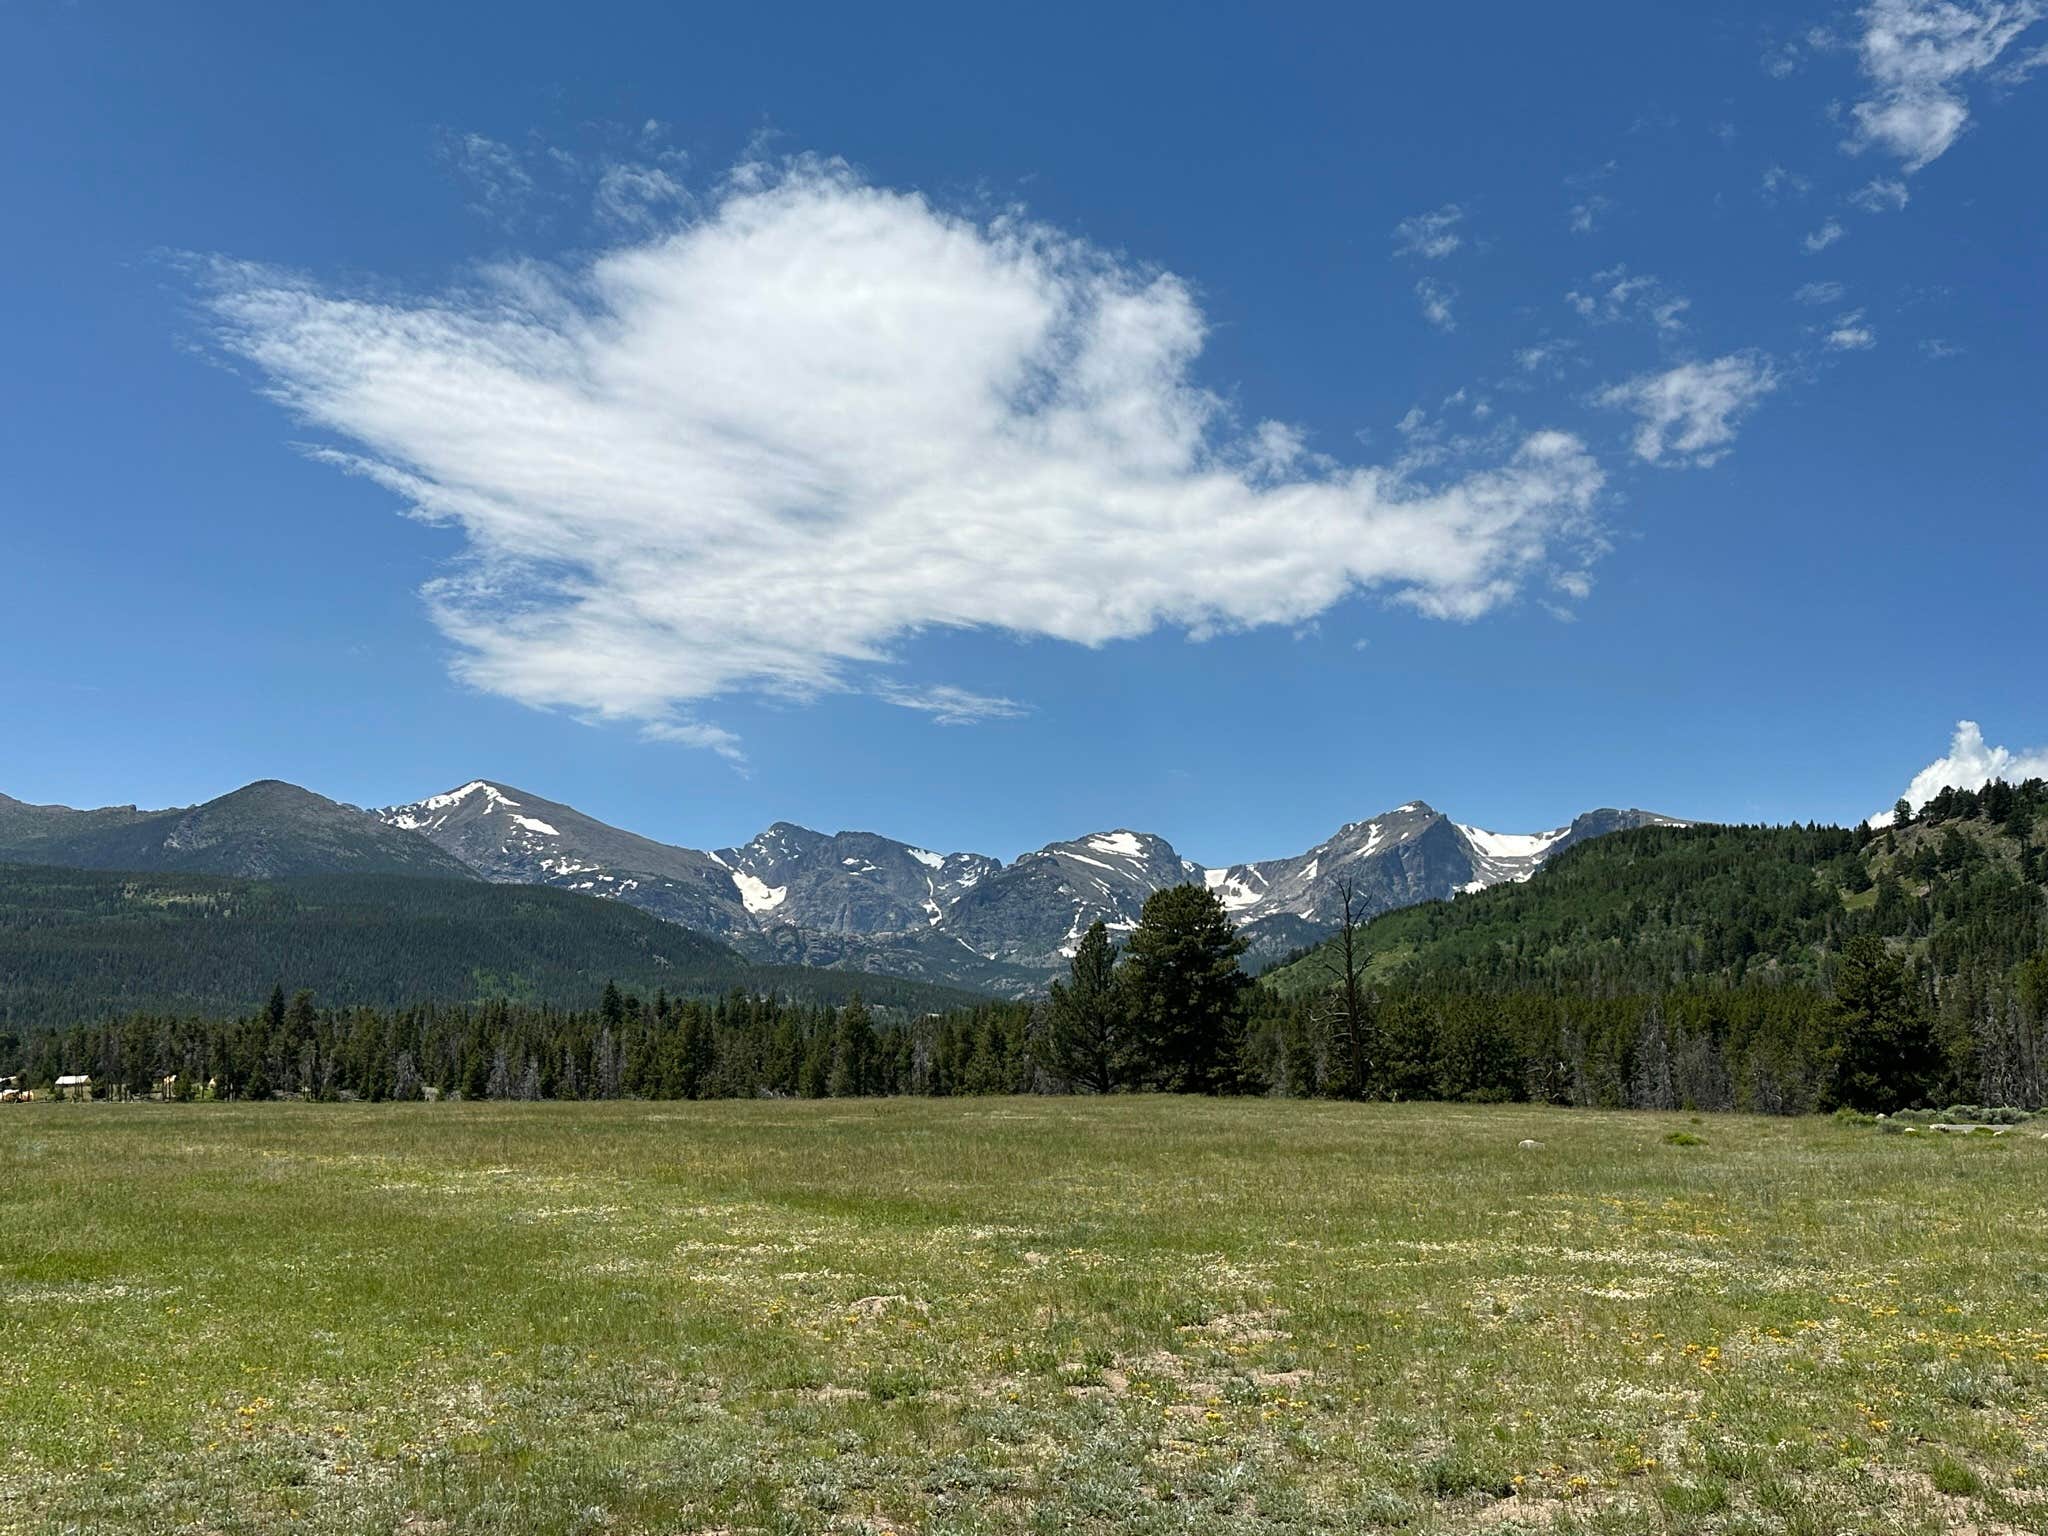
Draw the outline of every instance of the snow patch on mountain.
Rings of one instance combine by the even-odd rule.
[[[451,813],[480,793],[483,798],[481,812],[487,814],[501,807],[516,808],[521,803],[504,796],[494,785],[478,780],[444,793],[429,797],[412,805],[381,813],[386,823],[408,830],[425,830],[442,824]]]
[[[743,871],[733,871],[732,879],[747,910],[757,914],[769,912],[782,905],[788,895],[788,886],[770,887],[759,878]]]
[[[1086,845],[1098,852],[1134,859],[1143,855],[1144,849],[1138,837],[1129,831],[1118,831],[1113,833],[1096,835],[1086,839]]]
[[[1485,857],[1502,860],[1518,860],[1534,858],[1545,852],[1569,832],[1569,827],[1533,834],[1502,834],[1458,823],[1458,829]]]

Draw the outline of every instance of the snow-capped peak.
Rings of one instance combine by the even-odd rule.
[[[507,797],[492,784],[478,780],[407,806],[395,807],[382,814],[387,823],[409,830],[418,830],[437,824],[458,807],[480,794],[483,798],[482,813],[488,814],[500,808],[516,809],[521,803]]]
[[[1538,857],[1570,832],[1569,826],[1535,834],[1504,834],[1458,823],[1458,830],[1487,858],[1506,860],[1520,860]]]
[[[1085,840],[1085,845],[1098,852],[1123,857],[1134,858],[1143,856],[1144,848],[1138,836],[1128,831],[1121,830],[1111,833],[1094,835]]]

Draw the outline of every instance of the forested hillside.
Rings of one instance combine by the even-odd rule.
[[[22,863],[124,871],[185,872],[265,878],[328,874],[409,875],[447,880],[478,878],[465,864],[427,841],[360,810],[279,780],[260,780],[198,806],[145,812],[130,806],[84,811],[58,806],[34,806],[0,796],[0,858]]]
[[[531,887],[331,878],[274,883],[0,870],[0,996],[9,1000],[0,1054],[37,1083],[76,1069],[130,1085],[166,1071],[232,1096],[289,1093],[412,1097],[428,1086],[471,1097],[655,1096],[1161,1090],[1795,1112],[1958,1103],[2030,1109],[2048,1103],[2048,927],[2044,927],[2043,784],[1943,797],[1890,829],[1654,827],[1585,843],[1524,883],[1387,915],[1353,930],[1352,965],[1333,943],[1255,985],[1239,965],[1247,943],[1216,893],[1192,882],[1155,891],[1122,944],[1098,921],[1045,1002],[996,1004],[867,977],[753,966],[723,947],[620,905]],[[126,1019],[51,1031],[75,997]],[[842,1001],[857,983],[897,1018]],[[600,974],[622,981],[595,1011],[585,1011]]]
[[[927,1009],[961,1005],[968,994],[889,978],[749,962],[724,945],[615,902],[555,890],[387,875],[314,876],[269,882],[211,875],[139,874],[0,864],[0,1027],[22,1032],[138,1011],[220,1016],[257,1008],[275,987],[311,990],[327,1003],[390,1007],[500,999],[560,1005],[586,1004],[606,979],[683,996],[713,996],[734,989],[834,1003],[859,992],[878,1006]]]
[[[1928,1101],[2040,1106],[2048,1097],[2047,785],[2033,781],[1944,794],[1888,829],[1725,827],[1653,828],[1619,833],[1568,851],[1529,882],[1384,915],[1354,934],[1355,961],[1371,1006],[1356,1014],[1372,1060],[1364,1078],[1347,1066],[1334,998],[1342,948],[1328,943],[1267,975],[1252,1046],[1266,1079],[1298,1092],[1789,1111],[1845,1105],[1881,1109]]]
[[[1533,880],[1385,914],[1363,930],[1374,981],[1488,991],[1552,991],[1591,995],[1712,983],[1825,982],[1829,955],[1859,934],[1883,938],[1894,952],[1944,975],[2011,968],[2048,944],[2042,901],[2048,861],[2039,825],[2048,798],[2032,783],[2019,789],[1997,784],[1982,797],[1947,794],[1905,825],[1881,831],[1812,827],[1701,826],[1645,828],[1611,834],[1562,853]],[[1266,983],[1284,995],[1319,987],[1331,949],[1324,947],[1266,974]]]

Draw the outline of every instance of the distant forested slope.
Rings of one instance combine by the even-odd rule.
[[[2044,892],[2048,863],[2038,825],[2048,800],[2037,786],[1995,786],[1988,805],[1950,795],[1904,827],[1877,831],[1814,827],[1704,826],[1627,830],[1571,848],[1529,881],[1386,914],[1362,931],[1376,981],[1483,991],[1598,994],[1756,981],[1819,983],[1825,979],[1828,956],[1859,935],[1884,938],[1896,953],[1946,977],[1974,969],[2008,970],[2048,945]],[[1267,973],[1266,982],[1283,995],[1313,990],[1324,977],[1328,946]]]
[[[325,1003],[390,1007],[498,999],[586,1006],[608,980],[682,996],[711,996],[736,988],[808,1001],[837,1002],[857,992],[878,1006],[924,1010],[972,1003],[971,994],[886,977],[750,962],[722,944],[621,904],[551,889],[388,875],[333,875],[266,881],[211,875],[136,873],[0,864],[0,1025],[19,1032],[136,1011],[222,1015],[257,1008],[277,986],[311,990]]]

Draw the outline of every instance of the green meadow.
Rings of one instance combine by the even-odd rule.
[[[27,1105],[0,1110],[0,1532],[530,1532],[2048,1531],[2048,1145],[2039,1122],[2000,1137],[1883,1134],[1869,1124],[1553,1110],[1136,1097],[641,1104]]]

